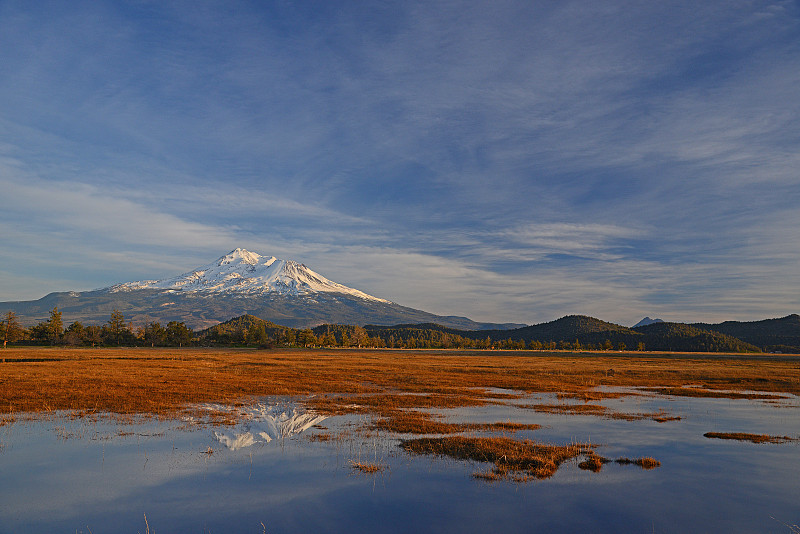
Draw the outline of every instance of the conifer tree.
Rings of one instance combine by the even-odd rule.
[[[63,338],[65,343],[71,345],[79,345],[84,342],[86,335],[86,329],[82,323],[75,321],[65,330]]]
[[[6,348],[8,342],[13,342],[21,338],[24,332],[19,323],[16,314],[12,311],[8,311],[5,316],[2,322],[0,322],[0,334],[3,338],[3,347]]]
[[[263,322],[259,322],[251,327],[248,331],[246,336],[246,340],[247,344],[262,345],[266,344],[268,340],[267,337],[265,326]]]
[[[113,310],[109,320],[107,324],[103,326],[103,335],[104,341],[117,345],[121,345],[123,341],[128,341],[128,338],[133,337],[133,334],[129,326],[125,323],[124,316],[119,310]]]
[[[167,336],[167,332],[158,321],[153,321],[145,326],[142,332],[142,339],[146,344],[150,344],[151,347],[165,344]]]
[[[167,324],[166,331],[166,338],[171,345],[177,345],[181,347],[185,344],[187,345],[191,343],[193,332],[183,322],[171,321]],[[263,323],[260,324],[263,331]]]
[[[101,326],[95,325],[88,325],[85,330],[85,336],[86,342],[91,344],[92,348],[93,347],[102,342],[102,338],[103,330]]]
[[[62,313],[55,307],[50,311],[50,316],[46,324],[47,337],[51,344],[59,342],[64,332],[64,329],[62,319]]]

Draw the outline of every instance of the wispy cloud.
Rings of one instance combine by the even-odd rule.
[[[59,234],[73,232],[81,238],[88,237],[99,240],[107,239],[126,244],[165,247],[179,243],[183,247],[199,247],[218,246],[231,241],[233,234],[212,226],[183,220],[166,213],[160,213],[126,199],[110,196],[93,186],[71,182],[64,184],[44,183],[30,178],[22,181],[4,178],[0,184],[6,194],[2,203],[6,218],[16,217],[32,219],[36,228]]]

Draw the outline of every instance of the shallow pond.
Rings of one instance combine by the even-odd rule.
[[[142,532],[161,533],[188,532],[585,532],[797,532],[800,516],[800,442],[762,444],[705,438],[705,432],[742,432],[800,437],[800,397],[773,402],[641,395],[592,402],[620,412],[645,413],[665,411],[682,419],[660,423],[648,419],[631,421],[594,416],[542,413],[529,407],[538,403],[564,403],[547,394],[510,400],[506,404],[438,411],[452,422],[486,422],[509,421],[544,425],[538,430],[514,433],[514,437],[551,443],[590,442],[607,458],[652,456],[662,463],[652,471],[611,463],[597,473],[579,469],[576,460],[563,465],[552,478],[524,483],[480,481],[471,475],[488,466],[439,457],[411,456],[397,447],[402,436],[363,431],[365,420],[355,416],[321,418],[282,398],[246,409],[246,420],[232,426],[213,426],[191,421],[121,421],[110,418],[77,418],[61,413],[0,426],[0,533],[73,532]],[[352,467],[355,462],[380,464],[384,470],[368,475]]]

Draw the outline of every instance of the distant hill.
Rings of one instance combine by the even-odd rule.
[[[680,323],[660,322],[637,327],[635,331],[645,336],[647,347],[656,350],[699,352],[761,352],[760,348],[732,336],[717,332],[708,331],[692,326]]]
[[[246,314],[197,332],[196,336],[203,342],[223,344],[241,344],[248,343],[260,345],[270,345],[276,340],[286,339],[288,333],[292,331],[292,341],[296,341],[295,329],[270,322],[252,315]]]
[[[631,330],[626,327],[587,316],[579,315],[569,315],[551,322],[514,329],[514,335],[521,339],[554,340],[552,341],[578,339],[582,342],[595,342],[602,341],[610,336],[619,335],[632,335]],[[502,336],[499,331],[495,335]]]
[[[621,333],[636,336],[637,334],[624,327],[586,316],[572,315],[551,322],[507,330],[493,329],[471,330],[471,331],[445,327],[435,324],[380,326],[370,325],[364,328],[372,335],[377,335],[386,340],[390,338],[407,340],[412,337],[433,341],[454,336],[472,340],[489,341],[493,343],[513,341],[527,343],[534,340],[549,344],[564,341],[572,343],[577,340],[582,344],[593,343],[600,343]]]
[[[635,324],[632,328],[636,328],[640,326],[645,326],[650,324],[664,322],[663,320],[658,318],[654,319],[652,319],[649,317],[645,317]]]
[[[767,351],[800,352],[800,315],[792,314],[785,317],[748,322],[728,321],[717,324],[697,323],[692,326],[729,335],[758,346]]]
[[[508,341],[525,341],[528,345],[532,341],[558,346],[565,344],[575,348],[575,341],[583,348],[592,347],[618,348],[622,343],[628,349],[637,349],[641,342],[646,350],[680,351],[749,352],[760,352],[759,347],[719,332],[706,331],[692,326],[678,323],[655,322],[635,328],[629,328],[588,316],[570,315],[551,322],[508,330],[482,330],[466,331],[434,325],[397,325],[390,327],[366,326],[371,335],[379,335],[385,339],[392,335],[395,339],[406,339],[413,336],[434,340],[443,336],[431,332],[445,333],[473,340],[489,339],[494,343]]]

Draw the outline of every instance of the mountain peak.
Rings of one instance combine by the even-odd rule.
[[[243,248],[237,248],[222,257],[217,262],[220,266],[225,264],[236,263],[245,263],[251,265],[257,265],[263,256],[253,252],[251,252]],[[273,257],[270,259],[274,260],[277,259]]]
[[[642,326],[650,325],[651,324],[664,322],[663,320],[656,318],[657,319],[652,319],[648,316],[649,317],[645,317],[635,324],[632,328],[636,328]]]
[[[265,256],[239,247],[212,263],[198,268],[173,278],[124,283],[106,289],[110,292],[125,292],[143,289],[163,289],[175,291],[192,291],[206,293],[227,293],[253,296],[271,293],[276,294],[301,296],[322,293],[339,293],[377,302],[389,303],[390,302],[332,281],[295,261],[279,259],[273,256]]]

